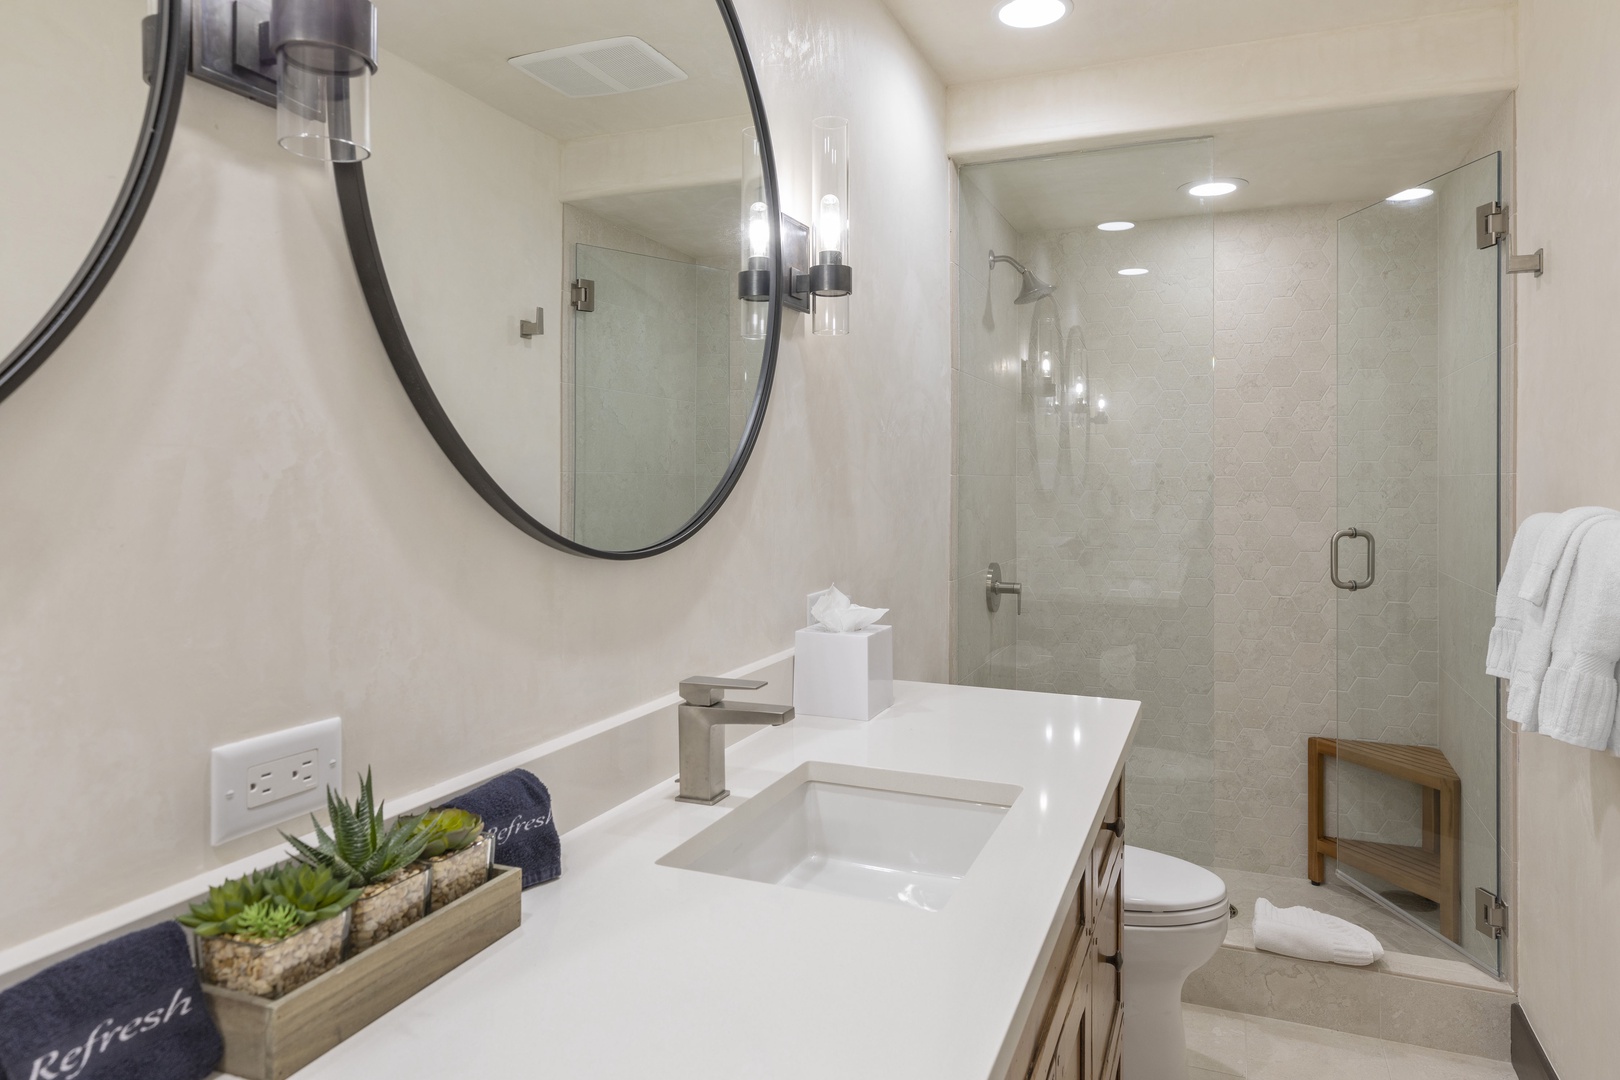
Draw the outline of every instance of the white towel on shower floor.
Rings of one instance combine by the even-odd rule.
[[[1367,966],[1382,958],[1385,951],[1372,933],[1350,922],[1303,906],[1279,909],[1264,898],[1258,898],[1255,905],[1253,924],[1254,945],[1258,949],[1318,962],[1330,962],[1352,966]]]
[[[1520,525],[1512,543],[1511,551],[1497,591],[1495,603],[1495,622],[1489,638],[1486,666],[1487,674],[1499,678],[1511,678],[1518,646],[1528,618],[1539,620],[1539,609],[1532,612],[1525,610],[1531,606],[1519,594],[1536,553],[1540,539],[1559,515],[1551,513],[1540,513],[1531,516]]]

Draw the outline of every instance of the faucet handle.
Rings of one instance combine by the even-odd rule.
[[[766,681],[698,676],[693,676],[681,681],[679,690],[682,700],[687,704],[703,707],[711,707],[722,701],[724,690],[756,690],[767,686]]]

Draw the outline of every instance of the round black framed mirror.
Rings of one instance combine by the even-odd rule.
[[[99,296],[132,241],[155,190],[175,127],[187,65],[187,30],[182,0],[0,0],[6,32],[0,39],[0,100],[6,102],[8,140],[19,150],[0,157],[0,335],[0,401],[15,391],[61,344]]]
[[[372,90],[372,155],[365,163],[334,166],[345,229],[367,302],[392,365],[430,432],[466,480],[508,522],[551,547],[583,556],[629,561],[666,552],[696,534],[719,510],[746,466],[766,412],[780,335],[778,199],[772,146],[756,75],[730,0],[606,0],[588,5],[481,0],[458,3],[454,19],[430,0],[389,0],[378,4],[383,48]]]

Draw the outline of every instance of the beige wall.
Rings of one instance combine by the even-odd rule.
[[[0,898],[0,946],[15,943],[270,845],[267,832],[210,848],[206,792],[209,746],[341,713],[349,765],[374,764],[384,796],[418,789],[669,692],[684,674],[735,668],[788,647],[807,593],[834,578],[860,600],[893,608],[897,676],[943,680],[947,674],[950,485],[947,194],[940,87],[876,0],[831,0],[808,9],[778,0],[742,0],[740,13],[760,69],[781,159],[785,208],[807,212],[809,119],[832,112],[853,118],[857,288],[852,336],[811,340],[802,319],[791,319],[768,417],[751,466],[713,525],[675,553],[633,564],[584,561],[550,551],[506,524],[459,478],[414,413],[379,346],[356,283],[328,173],[277,149],[272,111],[192,80],[162,186],[122,269],[66,346],[0,408],[0,512],[7,547],[0,568],[1,811],[14,823],[0,852],[28,883]]]
[[[1522,81],[1518,96],[1517,247],[1523,251],[1547,248],[1546,276],[1518,279],[1518,483],[1516,513],[1523,516],[1585,504],[1620,506],[1620,427],[1613,419],[1620,383],[1613,309],[1620,278],[1620,219],[1614,212],[1615,175],[1620,169],[1620,104],[1614,60],[1620,53],[1620,7],[1609,0],[1523,0],[1520,8]],[[1520,999],[1563,1080],[1593,1080],[1613,1076],[1620,1057],[1620,1027],[1613,1022],[1614,1003],[1620,995],[1620,930],[1614,917],[1620,902],[1620,760],[1535,736],[1519,737],[1519,812],[1518,952]]]

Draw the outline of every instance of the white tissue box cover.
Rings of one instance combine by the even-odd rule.
[[[794,705],[796,712],[810,715],[868,721],[894,704],[892,627],[874,624],[862,630],[841,634],[813,627],[797,630],[794,675]]]

